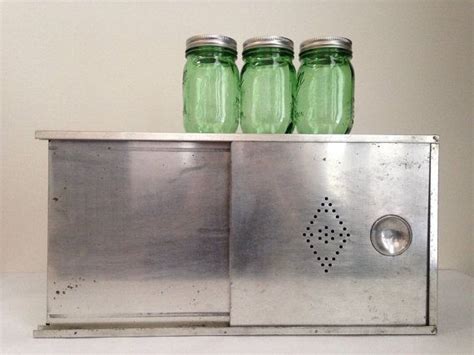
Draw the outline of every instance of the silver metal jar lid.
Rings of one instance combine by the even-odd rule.
[[[331,36],[329,37],[323,37],[313,38],[303,41],[300,45],[300,56],[304,52],[312,49],[321,48],[339,48],[344,49],[352,53],[352,42],[350,39],[343,37]]]
[[[237,52],[237,45],[236,41],[232,38],[227,36],[222,35],[208,34],[201,35],[196,35],[191,37],[186,40],[186,51],[193,48],[204,46],[216,46],[228,48]]]
[[[288,38],[281,36],[260,36],[258,37],[254,37],[246,40],[243,44],[243,50],[244,52],[251,49],[259,47],[264,47],[281,48],[289,50],[293,52],[294,48],[294,44],[292,40]]]

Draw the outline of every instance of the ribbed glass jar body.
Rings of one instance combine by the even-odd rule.
[[[235,63],[236,57],[236,52],[230,49],[217,46],[204,46],[189,49],[186,54],[187,59],[184,70],[183,79],[183,105],[184,125],[186,132],[217,133],[235,133],[238,126],[240,109],[239,102],[240,97],[239,86],[239,72]]]
[[[350,61],[352,56],[350,51],[340,48],[320,48],[307,51],[300,55],[301,64],[298,72],[295,109],[295,122],[298,133],[343,134],[349,133],[353,125],[354,97],[354,71]]]
[[[293,52],[283,48],[260,47],[262,48],[254,48],[244,52],[244,59],[245,63],[241,75],[241,128],[244,133],[290,133],[293,129],[292,121],[294,96],[296,88],[296,72],[292,62]]]

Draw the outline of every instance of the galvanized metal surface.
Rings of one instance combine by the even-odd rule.
[[[37,337],[140,336],[181,335],[260,335],[363,334],[431,334],[436,332],[437,294],[437,222],[438,136],[278,135],[224,135],[38,131],[37,139],[50,139],[48,294],[48,326],[34,332]],[[383,214],[396,214],[406,219],[413,231],[413,241],[407,251],[396,257],[384,256],[375,251],[370,242],[370,225]],[[231,249],[232,291],[229,290],[229,209],[231,188],[233,192]],[[318,234],[316,226],[322,221],[329,229]],[[330,260],[324,260],[328,252],[335,252]]]
[[[34,337],[39,338],[68,338],[121,337],[176,336],[253,336],[257,335],[270,336],[279,336],[283,335],[292,336],[342,335],[432,335],[437,333],[437,328],[434,326],[409,326],[403,327],[391,326],[355,326],[339,327],[335,326],[309,327],[270,327],[148,327],[126,328],[82,328],[56,329],[48,327],[39,327],[39,329],[34,331]]]
[[[99,140],[154,141],[199,142],[207,141],[212,142],[256,141],[289,142],[349,142],[372,143],[438,143],[439,137],[435,135],[333,135],[314,135],[292,134],[202,134],[180,133],[161,133],[139,132],[120,132],[78,131],[36,131],[35,136],[38,139],[51,140]]]
[[[430,165],[430,189],[429,202],[430,206],[429,211],[429,257],[428,298],[428,305],[427,309],[428,313],[428,325],[437,325],[438,311],[438,202],[439,180],[439,144],[431,144]]]
[[[151,142],[100,142],[52,141],[50,145],[48,269],[48,323],[153,322],[220,322],[229,320],[228,238],[229,230],[229,186],[230,156],[228,143]]]
[[[428,220],[430,144],[419,145],[384,143],[361,144],[343,143],[265,143],[233,142],[232,147],[232,224],[230,241],[231,283],[231,326],[292,325],[422,325],[427,324],[428,248]],[[371,226],[379,217],[391,214],[402,216],[410,225],[414,236],[410,247],[400,256],[384,256],[376,251],[370,241]]]

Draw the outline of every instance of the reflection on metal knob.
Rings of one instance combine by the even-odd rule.
[[[380,253],[387,256],[393,256],[400,255],[408,249],[412,240],[412,232],[410,226],[406,220],[396,215],[386,215],[376,220],[371,229],[371,241],[374,248]]]

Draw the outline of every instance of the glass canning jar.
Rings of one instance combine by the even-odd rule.
[[[245,63],[241,73],[241,128],[244,133],[291,133],[293,129],[292,123],[294,94],[296,87],[296,73],[292,61],[294,56],[293,43],[290,39],[280,36],[253,37],[243,43],[243,59]]]
[[[237,130],[240,112],[239,101],[240,96],[239,89],[239,73],[235,62],[237,55],[237,45],[234,39],[220,35],[199,35],[189,38],[186,42],[186,62],[183,75],[183,105],[184,127],[186,132],[225,133],[233,133]]]
[[[349,39],[342,37],[326,37],[306,40],[300,45],[300,60],[301,64],[298,72],[295,109],[295,122],[298,133],[307,133],[346,134],[350,132],[353,125],[354,95],[354,71],[350,61],[352,57],[352,43]]]

